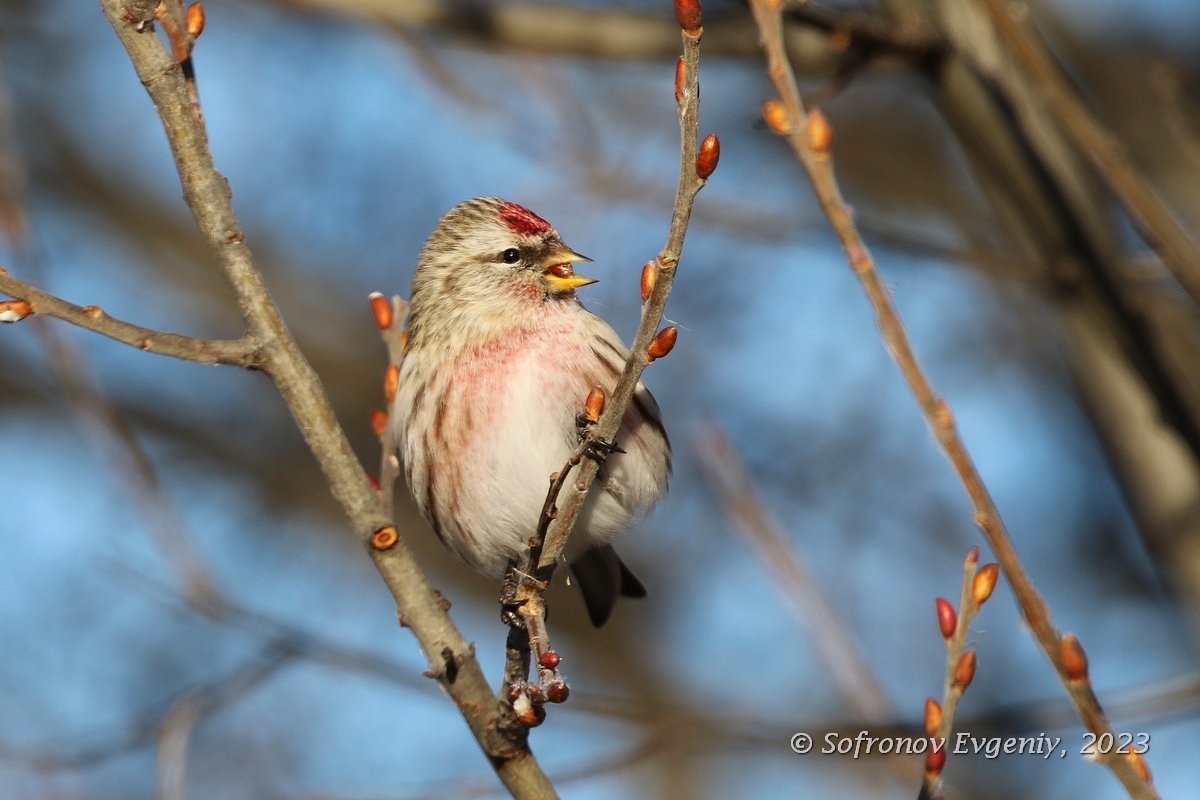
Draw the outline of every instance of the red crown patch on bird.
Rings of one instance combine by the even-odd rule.
[[[509,228],[520,235],[529,236],[535,236],[552,230],[552,226],[540,217],[520,205],[510,202],[504,202],[499,209],[499,217]]]

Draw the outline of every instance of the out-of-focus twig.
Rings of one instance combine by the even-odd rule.
[[[713,423],[699,429],[695,438],[695,450],[702,468],[734,525],[758,555],[779,589],[788,599],[797,619],[808,634],[808,640],[820,659],[843,701],[855,717],[870,723],[884,722],[894,716],[893,703],[871,667],[862,657],[843,620],[802,562],[800,555],[784,536],[757,494],[749,475],[723,429]]]
[[[832,133],[823,115],[805,113],[785,50],[779,8],[769,0],[749,0],[759,28],[767,58],[767,73],[779,95],[779,101],[768,101],[767,111],[772,129],[785,136],[809,177],[820,205],[842,243],[851,268],[862,285],[875,312],[884,343],[898,365],[938,441],[955,468],[975,508],[975,521],[989,541],[1012,587],[1023,616],[1074,701],[1087,728],[1098,735],[1113,732],[1089,681],[1072,679],[1061,657],[1061,639],[1047,606],[1030,579],[994,503],[957,430],[950,406],[934,391],[918,361],[882,277],[856,229],[851,210],[843,200],[834,175],[829,150]],[[1100,757],[1135,799],[1158,797],[1142,761],[1108,754]]]
[[[1044,107],[1050,112],[1075,146],[1089,157],[1109,188],[1119,200],[1142,236],[1196,303],[1200,305],[1200,249],[1141,174],[1130,162],[1120,141],[1107,130],[1067,80],[1029,20],[1027,14],[1015,15],[1009,6],[999,0],[970,0],[985,14],[1016,60],[1038,87]]]

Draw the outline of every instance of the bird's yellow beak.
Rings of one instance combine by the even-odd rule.
[[[543,276],[549,290],[553,293],[563,293],[597,282],[597,280],[574,272],[572,264],[576,262],[593,260],[564,247],[556,249],[547,254],[543,261]]]

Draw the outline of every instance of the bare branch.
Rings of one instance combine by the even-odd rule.
[[[1048,607],[1030,579],[994,503],[957,430],[949,404],[934,391],[917,359],[885,284],[855,225],[852,212],[841,197],[828,151],[829,134],[824,116],[806,114],[785,52],[779,10],[768,0],[750,0],[767,56],[767,73],[780,97],[780,103],[772,101],[771,128],[785,136],[809,177],[822,209],[842,243],[853,272],[860,281],[875,312],[884,343],[899,366],[931,428],[957,472],[975,508],[975,520],[992,547],[1012,587],[1025,620],[1057,672],[1089,729],[1097,734],[1113,733],[1089,682],[1071,679],[1060,655],[1060,635],[1054,627]],[[1140,775],[1133,759],[1108,755],[1099,758],[1114,772],[1131,796],[1140,800],[1159,796],[1150,781]]]
[[[53,317],[145,351],[199,363],[232,365],[250,369],[264,369],[266,357],[251,336],[236,340],[210,340],[154,330],[115,319],[96,306],[80,307],[60,299],[4,273],[0,273],[0,293],[28,302],[37,314]]]

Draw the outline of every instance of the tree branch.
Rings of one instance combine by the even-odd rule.
[[[250,369],[262,369],[267,365],[263,353],[251,336],[236,340],[214,340],[191,337],[147,328],[112,318],[97,306],[80,307],[34,287],[7,274],[0,273],[0,292],[29,303],[37,314],[53,317],[145,351],[198,363],[232,365]]]
[[[874,311],[885,344],[915,396],[928,423],[959,476],[975,508],[975,520],[992,547],[1015,594],[1024,619],[1057,672],[1089,730],[1099,734],[1112,732],[1089,681],[1072,676],[1063,662],[1063,638],[1052,623],[1049,609],[1026,572],[994,503],[957,430],[950,406],[936,394],[918,361],[886,286],[855,225],[851,211],[842,198],[828,153],[829,133],[823,117],[806,115],[785,50],[779,9],[769,0],[749,0],[760,31],[767,60],[767,73],[780,97],[781,104],[773,101],[772,128],[785,136],[808,175],[820,205],[842,243],[855,276],[859,279]],[[1159,796],[1133,758],[1099,756],[1118,778],[1132,797],[1142,800]]]
[[[1091,160],[1106,184],[1129,214],[1138,231],[1196,303],[1200,305],[1200,248],[1128,159],[1122,145],[1103,125],[1071,86],[1030,23],[1019,21],[1006,5],[996,0],[976,0],[998,32],[1006,41],[1012,55],[1037,86],[1044,106],[1054,117],[1072,143]]]
[[[526,799],[558,796],[528,749],[525,730],[499,724],[500,705],[474,656],[474,647],[461,635],[405,542],[397,536],[375,538],[375,533],[393,526],[337,420],[322,384],[300,351],[269,294],[232,209],[228,182],[215,170],[202,123],[191,102],[181,67],[167,52],[153,30],[154,4],[138,0],[102,0],[104,12],[124,45],[163,122],[189,208],[237,296],[242,313],[255,340],[261,344],[266,366],[331,487],[396,601],[400,622],[413,630],[430,663],[430,673],[459,708],[500,779],[514,796]]]

